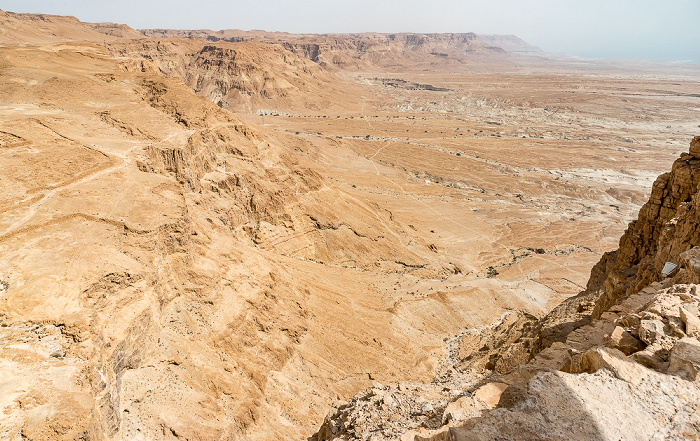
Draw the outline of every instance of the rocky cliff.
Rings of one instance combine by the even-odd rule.
[[[592,270],[586,289],[576,296],[565,300],[542,319],[535,321],[523,317],[502,323],[475,339],[463,336],[460,340],[463,356],[460,361],[462,367],[485,368],[504,373],[530,360],[540,352],[554,343],[565,341],[571,332],[601,318],[610,308],[652,284],[666,278],[661,272],[667,261],[679,266],[685,265],[673,278],[680,283],[698,283],[694,272],[686,270],[688,251],[700,244],[697,219],[700,218],[696,198],[700,176],[700,137],[695,137],[690,144],[690,153],[685,153],[673,164],[671,172],[660,175],[653,185],[649,200],[640,210],[638,219],[630,223],[622,237],[618,249],[605,254]]]
[[[280,45],[255,42],[232,43],[223,41],[213,43],[192,39],[141,39],[124,42],[115,42],[107,46],[118,56],[143,58],[154,64],[165,75],[180,77],[193,91],[228,110],[249,113],[262,109],[286,110],[291,109],[311,111],[322,109],[327,112],[338,111],[338,103],[352,103],[351,94],[352,86],[344,81],[331,75],[321,67],[304,57],[291,52]]]
[[[448,356],[431,385],[415,384],[377,385],[347,402],[337,403],[315,436],[316,440],[399,439],[403,441],[492,440],[500,439],[527,440],[561,439],[580,440],[696,439],[700,433],[700,290],[700,251],[698,234],[700,198],[700,137],[693,138],[689,153],[685,153],[674,163],[671,172],[658,176],[650,198],[625,232],[616,251],[606,254],[593,269],[586,291],[568,300],[541,319],[511,314],[489,328],[465,331],[448,342]],[[661,271],[668,261],[678,267],[667,275]]]
[[[474,56],[502,55],[506,53],[501,43],[508,42],[510,46],[515,46],[511,39],[499,40],[492,36],[489,42],[472,33],[419,34],[409,33],[386,34],[376,33],[307,35],[303,34],[271,33],[260,31],[252,31],[248,32],[235,30],[211,31],[206,30],[194,31],[158,29],[141,30],[145,36],[165,38],[196,38],[217,41],[237,42],[251,40],[280,44],[292,52],[309,59],[327,68],[338,68],[353,70],[367,69],[369,66],[382,67],[417,64],[474,61]]]

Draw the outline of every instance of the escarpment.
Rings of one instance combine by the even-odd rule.
[[[700,234],[697,221],[700,217],[700,197],[698,197],[700,178],[700,137],[695,137],[690,144],[690,153],[685,153],[673,164],[671,172],[660,175],[654,183],[648,202],[643,205],[636,220],[630,223],[620,240],[619,249],[605,254],[593,268],[585,291],[565,300],[544,317],[535,321],[522,320],[506,329],[501,324],[488,336],[480,336],[481,340],[491,339],[500,334],[506,335],[510,344],[492,344],[483,346],[477,351],[466,351],[467,355],[460,362],[462,367],[480,368],[484,367],[503,373],[529,361],[539,353],[556,342],[564,342],[573,331],[602,318],[609,309],[654,283],[663,280],[670,283],[661,272],[667,261],[681,268],[672,280],[681,283],[695,283],[698,279],[692,263],[692,255],[687,252],[700,244]]]
[[[700,179],[700,137],[696,137],[691,141],[689,153],[682,155],[673,165],[671,172],[662,175],[654,182],[650,198],[640,211],[638,220],[632,222],[620,241],[620,246],[616,254],[607,257],[606,268],[606,278],[603,285],[603,294],[593,314],[598,317],[613,304],[628,297],[651,283],[662,279],[661,271],[667,261],[677,265],[681,263],[680,254],[700,244],[700,231],[697,223],[700,213],[700,200],[697,196]],[[691,276],[682,271],[680,279]]]
[[[195,92],[227,110],[250,113],[260,110],[286,110],[293,109],[311,111],[320,109],[331,110],[345,109],[337,103],[347,103],[353,88],[348,82],[327,72],[309,59],[291,52],[280,45],[255,42],[230,43],[225,41],[209,42],[202,40],[174,39],[165,40],[139,39],[140,40],[113,42],[108,46],[113,53],[126,57],[144,58],[166,75],[178,77]]]
[[[472,33],[405,33],[385,34],[381,33],[302,35],[257,31],[224,30],[220,31],[201,30],[197,31],[184,30],[146,29],[141,31],[145,36],[153,38],[197,38],[215,42],[237,42],[253,40],[282,45],[291,52],[308,59],[325,68],[361,71],[373,67],[387,68],[410,64],[428,64],[437,60],[468,64],[474,56],[502,55],[513,48],[527,47],[525,43],[515,37],[493,36],[482,37]]]

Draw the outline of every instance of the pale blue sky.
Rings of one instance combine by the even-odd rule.
[[[700,64],[700,0],[494,0],[486,1],[464,0],[362,0],[340,1],[316,0],[188,0],[0,0],[0,9],[16,12],[38,12],[75,16],[84,21],[109,21],[127,24],[135,28],[224,29],[257,29],[300,33],[361,32],[464,32],[514,34],[547,51],[596,58],[675,60],[692,60]]]

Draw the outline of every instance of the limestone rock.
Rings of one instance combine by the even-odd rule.
[[[642,320],[638,329],[638,333],[640,340],[648,345],[652,344],[658,339],[666,335],[664,331],[664,323],[660,320]]]
[[[392,394],[385,394],[382,399],[382,403],[386,406],[390,408],[396,406],[397,403],[396,402],[391,395]]]
[[[497,407],[504,408],[512,408],[518,406],[524,402],[527,394],[527,384],[523,382],[517,382],[519,383],[514,383],[504,390],[500,397]]]
[[[459,421],[463,421],[473,417],[479,416],[484,409],[487,409],[491,406],[479,398],[472,396],[470,397],[463,397],[448,404],[443,414],[442,421],[443,424],[452,423]]]
[[[700,283],[700,247],[694,247],[678,255],[682,266],[687,272],[689,279],[691,283]]]
[[[503,392],[508,386],[508,384],[495,382],[493,383],[489,383],[481,387],[474,392],[473,396],[478,399],[488,404],[489,406],[494,407],[498,404],[501,396]]]
[[[641,365],[654,370],[661,371],[666,370],[668,363],[661,358],[657,355],[653,348],[649,348],[632,354],[631,358]]]
[[[540,373],[529,382],[521,404],[511,409],[500,408],[489,411],[459,427],[452,428],[452,432],[468,440],[587,440],[633,440],[652,439],[662,433],[669,439],[684,439],[684,433],[695,437],[700,417],[696,411],[700,393],[699,386],[681,379],[647,370],[644,380],[633,386],[607,369],[602,369],[592,374],[571,374],[547,372]]]
[[[621,351],[626,355],[629,355],[645,348],[643,343],[621,327],[617,326],[610,335],[608,345]]]
[[[680,307],[680,316],[685,326],[685,332],[688,336],[695,337],[700,336],[700,318],[696,315],[685,308]]]
[[[648,376],[649,370],[629,359],[620,351],[616,349],[606,348],[598,348],[587,351],[582,357],[581,367],[584,372],[592,373],[597,371],[602,368],[608,369],[618,378],[634,385],[638,385],[641,382]]]
[[[686,337],[677,341],[670,354],[670,363],[668,369],[669,373],[675,373],[695,381],[700,379],[700,343],[696,338]]]
[[[370,388],[354,397],[348,402],[331,409],[319,430],[311,439],[315,441],[338,440],[364,440],[373,438],[384,441],[397,439],[422,440],[437,436],[447,436],[448,428],[442,431],[443,421],[455,422],[478,416],[481,411],[490,407],[487,403],[473,396],[466,396],[464,390],[484,380],[480,376],[456,374],[448,380],[431,384],[415,384],[403,382],[376,388]]]

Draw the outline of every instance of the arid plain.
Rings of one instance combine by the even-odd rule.
[[[489,326],[510,312],[541,317],[564,299],[583,291],[594,263],[613,248],[650,193],[652,182],[687,148],[689,135],[700,132],[700,67],[689,65],[601,62],[545,55],[515,39],[487,42],[454,37],[425,36],[421,42],[386,42],[383,36],[306,36],[246,33],[219,36],[252,41],[209,41],[175,31],[137,31],[123,26],[87,24],[63,17],[2,14],[0,41],[0,361],[0,437],[7,439],[305,439],[317,431],[333,402],[351,396],[376,382],[429,382],[447,358],[447,340],[467,329]],[[355,43],[366,37],[375,45]]]

